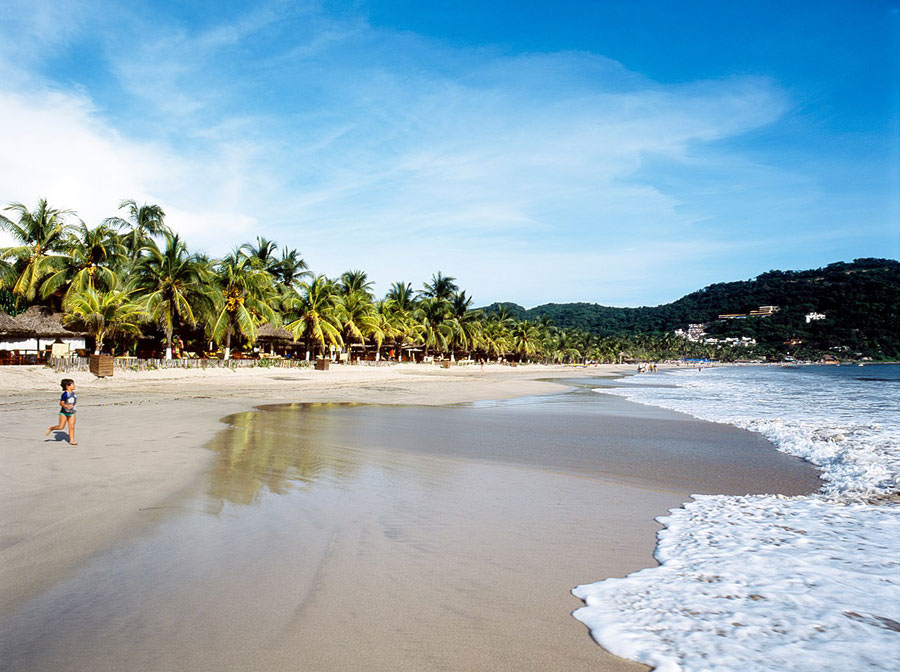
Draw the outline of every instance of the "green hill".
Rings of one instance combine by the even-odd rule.
[[[819,269],[800,271],[770,271],[746,281],[713,284],[670,303],[654,307],[618,308],[586,303],[546,304],[529,309],[511,303],[495,304],[484,309],[490,313],[503,305],[515,319],[537,320],[543,317],[551,319],[554,325],[565,329],[576,328],[601,336],[632,334],[659,334],[687,328],[690,323],[704,323],[711,337],[749,336],[769,350],[784,351],[786,347],[813,352],[831,351],[859,353],[876,358],[900,359],[900,260],[863,258],[850,263],[838,262]],[[719,320],[720,314],[746,314],[762,306],[778,306],[779,310],[770,316]],[[807,322],[808,313],[823,314],[825,318]]]

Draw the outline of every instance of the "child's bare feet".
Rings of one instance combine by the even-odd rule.
[[[49,435],[53,430],[52,426],[51,428],[48,428],[45,433],[45,436],[49,436]]]
[[[78,442],[70,442],[70,445],[79,445]]]

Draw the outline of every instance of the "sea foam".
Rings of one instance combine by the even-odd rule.
[[[894,416],[900,406],[898,367],[878,367],[876,376],[863,376],[850,370],[734,368],[629,378],[620,388],[599,390],[757,431],[768,437],[779,449],[818,464],[825,482],[821,492],[809,497],[696,495],[693,501],[657,520],[664,525],[655,554],[661,566],[579,587],[572,592],[587,604],[573,614],[590,628],[595,640],[613,653],[645,663],[663,671],[738,670],[894,670],[900,655],[900,506],[890,501],[900,488],[900,433]]]

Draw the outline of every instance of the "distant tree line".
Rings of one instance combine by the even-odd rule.
[[[629,334],[662,335],[686,328],[690,323],[705,323],[710,337],[751,337],[757,341],[757,347],[728,349],[719,353],[721,357],[781,357],[789,353],[799,358],[815,359],[829,353],[894,360],[900,358],[900,262],[891,259],[859,258],[850,263],[838,262],[819,269],[800,271],[768,271],[751,280],[714,284],[685,296],[671,303],[655,307],[619,308],[586,303],[546,304],[527,310],[515,304],[495,304],[484,309],[488,311],[502,308],[518,320],[534,320],[544,316],[562,329],[577,329],[601,337]],[[747,313],[763,305],[777,305],[781,309],[771,316],[719,321],[719,314]],[[824,314],[826,319],[806,322],[808,313]]]
[[[405,281],[394,282],[383,297],[376,297],[366,273],[353,268],[334,278],[312,272],[301,253],[261,236],[234,246],[228,254],[216,259],[193,250],[170,227],[160,206],[123,200],[119,213],[89,227],[71,211],[56,209],[41,199],[33,209],[21,203],[8,204],[0,218],[0,226],[16,243],[0,250],[0,309],[14,315],[37,303],[64,312],[67,323],[90,331],[99,351],[136,351],[139,343],[155,343],[171,358],[174,344],[185,341],[187,350],[203,352],[212,344],[225,359],[235,350],[251,350],[263,325],[283,327],[294,341],[315,354],[352,349],[361,357],[409,355],[566,363],[703,358],[781,357],[788,352],[813,358],[827,352],[883,358],[899,357],[898,312],[900,261],[866,258],[810,271],[770,271],[751,281],[715,284],[666,305],[649,308],[614,308],[591,304],[548,304],[528,310],[514,304],[497,304],[478,310],[454,278],[439,271],[417,289]],[[707,323],[710,336],[752,336],[759,344],[754,348],[724,347],[675,337],[674,330],[696,322]],[[782,310],[769,317],[719,322],[719,313],[746,312],[760,305],[779,305]],[[826,320],[805,324],[805,313],[826,313]]]
[[[567,363],[655,359],[677,352],[653,338],[638,334],[601,337],[580,329],[556,327],[550,319],[515,319],[507,310],[483,311],[471,308],[472,300],[453,278],[438,271],[417,289],[407,281],[395,281],[383,297],[376,297],[366,273],[353,268],[334,278],[312,272],[301,253],[261,236],[237,245],[219,259],[194,251],[170,227],[160,206],[123,200],[119,213],[90,227],[69,210],[56,209],[41,199],[33,209],[21,203],[8,204],[0,218],[0,228],[12,236],[16,244],[0,249],[0,309],[14,315],[37,303],[64,313],[67,324],[91,332],[98,352],[139,352],[139,347],[169,358],[182,342],[185,350],[230,358],[235,351],[251,352],[262,326],[283,327],[296,344],[314,354],[353,350],[354,357],[435,357]]]

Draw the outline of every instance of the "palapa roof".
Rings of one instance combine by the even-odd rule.
[[[257,333],[257,339],[276,340],[293,340],[292,333],[282,327],[276,327],[269,323],[267,323],[260,326]]]
[[[18,335],[24,333],[24,327],[18,323],[16,319],[4,312],[0,310],[0,335]]]
[[[43,306],[31,306],[23,313],[13,318],[19,327],[18,333],[41,338],[70,336],[84,336],[88,333],[67,328],[63,322],[64,313],[53,312],[50,308]]]

